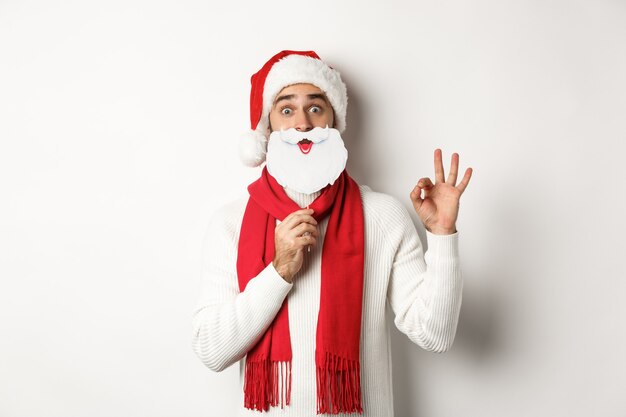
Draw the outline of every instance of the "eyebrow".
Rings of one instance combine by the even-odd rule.
[[[325,102],[327,103],[326,95],[318,93],[312,93],[314,94],[309,94],[308,93],[307,98],[311,100],[316,99],[321,99]],[[280,101],[287,100],[291,100],[295,98],[295,94],[290,94],[288,95],[284,95],[280,96],[275,100],[274,105],[277,105]]]

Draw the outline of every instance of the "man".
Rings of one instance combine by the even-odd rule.
[[[259,179],[248,186],[250,196],[222,206],[212,217],[205,236],[201,294],[193,318],[193,349],[207,367],[218,372],[239,361],[242,389],[240,416],[256,415],[260,410],[270,415],[309,416],[316,414],[360,414],[373,417],[394,416],[389,336],[385,318],[387,302],[395,314],[394,324],[417,345],[433,353],[449,350],[456,332],[462,294],[456,223],[460,197],[470,181],[471,167],[457,186],[458,154],[453,154],[449,176],[445,178],[440,149],[435,150],[435,183],[425,176],[410,193],[413,206],[426,228],[429,250],[425,253],[410,216],[402,204],[394,198],[356,183],[345,170],[347,154],[340,135],[346,128],[347,92],[338,72],[323,62],[313,51],[283,51],[271,58],[251,79],[251,135],[242,141],[241,155],[243,162],[254,167],[266,162]]]

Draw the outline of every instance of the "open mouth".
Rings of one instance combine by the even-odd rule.
[[[307,139],[303,139],[297,143],[302,153],[307,154],[311,151],[313,144],[313,142]]]

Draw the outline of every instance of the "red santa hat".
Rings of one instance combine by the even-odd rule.
[[[251,129],[241,140],[239,148],[239,154],[242,161],[245,165],[253,167],[261,165],[265,160],[268,139],[269,115],[276,95],[286,86],[299,83],[309,83],[315,85],[325,93],[334,111],[335,128],[342,134],[346,127],[347,95],[347,89],[340,76],[339,72],[323,62],[314,51],[296,51],[284,50],[275,55],[256,73],[252,75],[251,80],[250,109]]]

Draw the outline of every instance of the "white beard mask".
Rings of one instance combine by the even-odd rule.
[[[270,175],[274,177],[281,186],[306,194],[310,194],[320,190],[329,184],[333,184],[345,168],[348,154],[338,130],[326,126],[326,128],[317,127],[307,132],[300,132],[294,128],[272,132],[269,139],[266,157],[266,166]]]

